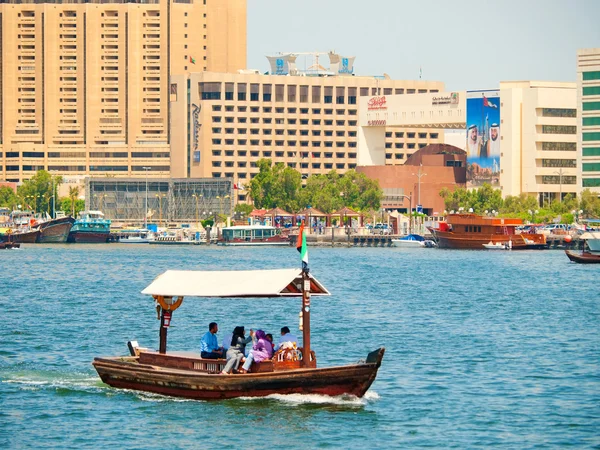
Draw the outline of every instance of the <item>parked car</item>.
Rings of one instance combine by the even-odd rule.
[[[570,228],[568,225],[564,224],[550,224],[540,229],[539,233],[546,235],[552,235],[550,234],[559,235],[563,235],[568,234],[568,232]]]
[[[381,223],[377,223],[372,230],[373,234],[387,235],[392,234],[392,227],[387,224]]]

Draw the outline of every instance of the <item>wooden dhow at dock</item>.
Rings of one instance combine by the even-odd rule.
[[[525,249],[539,249],[546,248],[546,237],[541,234],[516,233],[516,227],[523,224],[522,219],[489,217],[470,213],[460,213],[458,214],[449,214],[445,222],[439,222],[439,228],[429,228],[440,248],[455,249],[473,249],[482,250],[486,244],[501,244],[509,246],[512,250]]]
[[[93,364],[103,382],[113,387],[136,390],[192,399],[212,400],[232,398],[243,396],[258,397],[273,394],[320,394],[332,396],[346,394],[362,397],[374,381],[385,351],[381,348],[368,354],[364,362],[337,367],[317,368],[317,358],[310,348],[310,323],[311,297],[330,295],[324,286],[305,269],[291,269],[236,271],[167,271],[155,279],[142,293],[151,295],[160,307],[160,342],[159,351],[136,351],[135,356],[94,358]],[[226,375],[220,373],[226,362],[224,359],[202,359],[199,354],[167,352],[167,331],[172,319],[172,313],[182,304],[184,297],[237,298],[301,298],[304,347],[297,350],[290,349],[276,353],[273,359],[252,365],[248,374]]]

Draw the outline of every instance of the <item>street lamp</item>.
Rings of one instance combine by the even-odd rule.
[[[537,210],[533,210],[535,211],[529,210],[528,211],[528,212],[531,216],[531,222],[534,223],[535,223],[535,215],[536,215],[540,212]]]
[[[199,228],[198,207],[199,198],[203,197],[203,194],[199,194],[199,195],[194,193],[192,196],[195,200],[196,208],[196,228]]]
[[[561,204],[562,200],[562,182],[563,172],[563,168],[560,168],[559,171],[556,171],[553,173],[559,175],[559,201]]]
[[[422,163],[421,163],[417,174],[413,173],[412,176],[416,175],[418,178],[418,204],[417,209],[418,209],[420,205],[422,208],[420,193],[421,195],[421,179],[422,177],[427,175],[426,173],[422,173]]]
[[[407,198],[408,198],[409,202],[409,235],[412,234],[412,193],[411,191],[409,196],[401,194],[400,197]]]
[[[166,197],[166,194],[156,194],[155,196],[158,198],[159,202],[159,226],[162,226],[162,199]]]
[[[144,225],[144,229],[147,229],[147,225],[148,207],[148,171],[151,170],[151,167],[145,167],[145,166],[141,168],[145,171],[145,204]]]

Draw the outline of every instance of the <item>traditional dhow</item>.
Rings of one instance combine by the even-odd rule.
[[[104,243],[108,242],[110,235],[110,227],[111,221],[104,218],[103,212],[98,211],[85,211],[80,213],[78,218],[73,225],[68,237],[68,242],[79,243]]]
[[[516,234],[516,228],[523,224],[522,219],[508,218],[487,217],[469,213],[448,215],[445,222],[440,222],[438,228],[429,228],[440,248],[457,249],[474,249],[483,250],[487,244],[499,244],[508,246],[514,250],[523,249],[539,249],[546,248],[546,237],[541,234]]]
[[[363,396],[375,379],[384,354],[383,347],[368,354],[365,361],[350,365],[317,369],[317,358],[310,348],[310,305],[312,297],[330,295],[323,285],[305,269],[258,270],[250,271],[167,271],[154,280],[142,293],[151,295],[160,307],[160,346],[158,352],[133,350],[132,356],[95,358],[93,364],[103,382],[113,387],[143,391],[184,398],[208,400],[224,399],[245,396],[255,397],[273,394],[320,394],[334,396],[344,394]],[[249,373],[233,375],[220,374],[227,361],[221,359],[202,359],[199,354],[183,354],[176,352],[167,352],[167,331],[172,319],[172,314],[187,296],[192,297],[231,298],[301,298],[303,330],[303,348],[276,353],[273,359],[253,364]]]
[[[582,264],[593,264],[600,263],[600,233],[596,232],[587,232],[579,236],[581,240],[585,241],[582,252],[578,252],[569,250],[565,250],[565,252],[570,261]]]
[[[62,217],[48,220],[40,223],[39,228],[39,234],[37,240],[40,243],[66,243],[70,232],[75,220],[70,216],[68,217]]]

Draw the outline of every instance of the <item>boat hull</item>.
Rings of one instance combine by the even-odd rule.
[[[40,225],[40,231],[37,242],[42,243],[63,243],[67,242],[69,234],[75,220],[69,217],[64,217],[66,218],[55,219]]]
[[[475,249],[480,250],[485,249],[484,245],[491,244],[511,245],[512,250],[527,249],[541,249],[546,248],[546,243],[545,236],[538,234],[520,235],[522,234],[510,234],[504,235],[498,234],[494,235],[490,234],[471,234],[467,236],[463,234],[437,230],[432,230],[439,248],[452,249]]]
[[[15,233],[8,235],[8,241],[14,243],[36,243],[40,232],[37,228],[36,230],[29,231],[21,233]]]
[[[566,255],[571,261],[582,264],[600,264],[600,254],[595,254],[588,252],[574,252],[569,250],[565,250]]]
[[[333,396],[347,394],[362,397],[374,381],[384,353],[384,349],[379,349],[369,355],[365,363],[353,365],[325,368],[308,368],[262,373],[252,373],[241,375],[230,375],[212,374],[190,370],[173,369],[138,363],[136,357],[122,358],[95,358],[93,364],[103,382],[112,387],[142,391],[177,397],[201,400],[215,400],[242,397],[261,397],[273,394],[317,394]]]
[[[98,232],[90,231],[92,232],[76,231],[70,231],[68,238],[68,242],[75,243],[104,243],[108,242],[110,236],[110,232]]]

